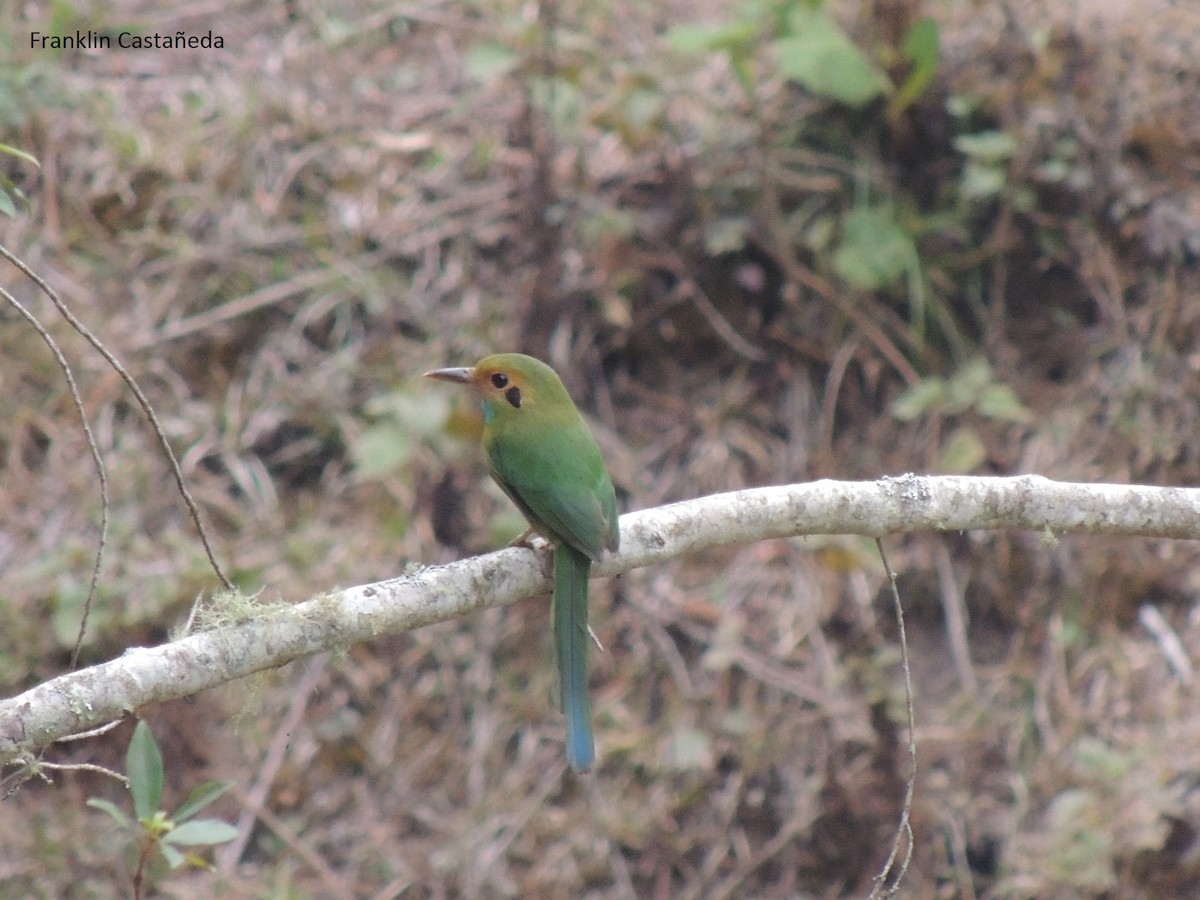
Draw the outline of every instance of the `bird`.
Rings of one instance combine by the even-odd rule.
[[[591,634],[588,622],[588,588],[591,563],[619,550],[619,528],[614,486],[594,437],[557,373],[546,363],[521,353],[504,353],[485,356],[472,367],[446,368],[426,372],[424,377],[466,385],[483,410],[482,446],[490,475],[538,533],[553,545],[554,583],[553,605],[554,639],[561,690],[561,703],[566,723],[566,757],[571,768],[579,774],[591,770],[595,757],[588,686],[588,659]]]

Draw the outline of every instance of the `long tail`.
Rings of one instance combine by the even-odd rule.
[[[561,700],[567,728],[566,749],[569,765],[577,772],[587,772],[595,761],[588,686],[588,661],[590,637],[588,630],[588,586],[591,560],[561,541],[555,550],[554,635],[561,686]]]

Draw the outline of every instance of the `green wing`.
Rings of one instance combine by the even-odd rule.
[[[617,550],[619,537],[614,489],[593,437],[581,418],[575,426],[555,428],[533,440],[509,434],[489,442],[486,449],[492,476],[522,511],[532,525],[550,539],[562,540],[591,559],[598,560],[605,549]]]

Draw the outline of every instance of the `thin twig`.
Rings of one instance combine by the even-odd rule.
[[[99,481],[101,505],[101,517],[97,547],[87,594],[76,639],[68,668],[73,671],[77,665],[91,609],[97,590],[107,539],[109,503],[107,474],[104,463],[90,426],[80,393],[70,367],[64,355],[54,340],[33,314],[5,289],[0,288],[0,295],[24,317],[48,346],[64,376],[68,386],[72,402],[81,420],[82,427]]]
[[[671,271],[679,280],[668,295],[668,303],[673,297],[690,301],[719,338],[734,352],[754,362],[764,362],[770,355],[762,348],[742,335],[714,304],[697,281],[688,275],[689,268],[682,257],[673,250],[664,249],[665,261]]]
[[[968,638],[969,618],[962,589],[958,583],[949,551],[944,542],[939,542],[934,549],[935,565],[938,575],[942,604],[951,654],[963,688],[973,695],[978,692],[978,680],[972,663]]]
[[[1186,684],[1191,683],[1194,678],[1194,670],[1183,644],[1178,635],[1158,609],[1150,604],[1145,604],[1138,610],[1138,621],[1156,640],[1169,666],[1180,682]]]
[[[282,281],[276,282],[219,306],[165,325],[137,343],[134,349],[144,349],[157,344],[175,340],[213,328],[217,325],[283,301],[295,295],[322,287],[342,277],[343,273],[330,266],[303,272]]]
[[[913,848],[913,836],[910,818],[917,771],[917,748],[915,734],[915,717],[911,674],[902,603],[896,583],[896,577],[888,562],[881,538],[877,536],[875,540],[891,589],[896,613],[906,700],[908,735],[908,746],[911,770],[906,782],[906,790],[899,821],[888,858],[880,871],[874,878],[874,887],[869,898],[894,897],[898,892],[911,860]],[[895,867],[900,855],[902,842],[905,848],[897,871]]]
[[[765,350],[741,335],[737,330],[718,309],[696,281],[689,278],[681,282],[680,286],[716,334],[732,349],[740,355],[752,361],[764,363],[769,357]]]
[[[101,341],[74,315],[48,283],[4,246],[0,244],[0,253],[32,281],[43,291],[66,321],[93,346],[128,386],[150,423],[171,468],[177,488],[186,504],[212,568],[225,588],[231,591],[237,590],[219,566],[198,508],[186,486],[178,461],[154,410],[136,381]]]
[[[120,782],[127,788],[131,786],[128,777],[98,764],[82,763],[59,764],[42,761],[38,764],[40,768],[55,771],[86,771],[102,774]]]
[[[749,876],[783,850],[802,833],[806,831],[812,826],[814,816],[806,814],[797,814],[777,833],[745,864],[714,889],[709,896],[715,900],[726,900],[731,897],[744,896],[742,885]]]
[[[352,900],[359,896],[347,882],[351,876],[342,877],[333,868],[291,825],[265,805],[254,808],[256,818],[272,831],[288,849],[309,865],[322,881],[329,893],[324,895],[343,900]],[[398,897],[402,894],[389,894],[388,897]]]
[[[57,739],[57,742],[68,742],[89,739],[102,735],[112,730],[121,724],[125,718],[117,718],[97,727],[65,736]]]

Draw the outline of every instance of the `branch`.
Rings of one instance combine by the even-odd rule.
[[[148,703],[183,697],[324,650],[385,634],[394,634],[551,590],[549,553],[512,548],[323,596],[287,608],[270,610],[252,621],[190,636],[155,648],[131,648],[120,658],[61,676],[0,703],[0,765],[21,760],[48,744],[131,712]],[[612,575],[720,545],[812,534],[848,533],[876,536],[899,532],[1010,529],[1200,540],[1200,489],[1053,482],[1041,477],[923,477],[907,475],[873,482],[822,481],[719,494],[622,516],[621,552],[594,567],[595,574]]]

